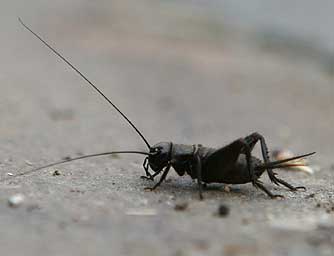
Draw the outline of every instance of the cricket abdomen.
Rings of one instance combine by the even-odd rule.
[[[216,166],[215,168],[209,168],[204,164],[202,167],[202,178],[203,182],[208,183],[215,183],[238,184],[242,184],[247,183],[252,181],[247,165],[246,157],[244,154],[240,154],[237,160],[232,163],[227,161],[225,165]],[[252,165],[257,165],[260,160],[256,158],[252,157]]]

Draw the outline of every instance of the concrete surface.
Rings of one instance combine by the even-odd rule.
[[[280,170],[279,175],[293,184],[307,186],[307,192],[292,193],[281,187],[274,187],[263,174],[263,180],[271,190],[285,196],[285,200],[271,200],[249,184],[231,187],[231,192],[226,192],[223,185],[212,185],[204,192],[205,200],[199,202],[196,184],[188,177],[178,177],[174,172],[155,193],[143,191],[151,182],[141,180],[143,158],[139,156],[120,156],[86,160],[47,169],[37,173],[0,182],[0,241],[1,255],[261,255],[334,255],[334,161],[333,157],[334,94],[332,60],[328,50],[318,51],[319,46],[307,48],[295,38],[291,39],[295,48],[290,48],[280,40],[266,40],[267,36],[253,36],[251,30],[233,26],[233,20],[218,21],[210,16],[210,8],[201,9],[196,1],[177,3],[146,1],[139,3],[135,1],[76,1],[31,1],[28,7],[26,2],[4,2],[1,10],[0,111],[0,180],[8,177],[7,172],[15,174],[65,157],[121,149],[145,149],[145,145],[129,126],[74,73],[56,58],[17,23],[18,14],[74,63],[109,96],[134,122],[152,144],[164,140],[190,144],[198,143],[218,147],[257,130],[264,135],[271,149],[288,148],[297,154],[318,151],[310,160],[316,171],[312,176]],[[24,203],[16,208],[8,207],[7,198],[18,193],[25,195]],[[218,217],[216,213],[220,203],[228,206],[231,212],[225,217]],[[188,208],[183,211],[175,211],[175,205],[187,202]],[[324,63],[317,57],[319,52],[326,57]],[[51,175],[56,169],[60,172],[59,176]]]

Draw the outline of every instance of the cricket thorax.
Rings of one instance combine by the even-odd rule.
[[[195,170],[195,166],[196,162],[194,157],[196,153],[203,161],[204,161],[210,153],[214,151],[216,149],[204,147],[200,145],[190,145],[178,144],[174,144],[173,149],[172,155],[173,161],[173,167],[177,173],[181,176],[185,174],[186,173],[192,177],[193,179],[197,177],[196,171]]]
[[[191,145],[178,144],[174,144],[172,150],[172,165],[175,171],[181,176],[183,175],[190,170],[193,162],[193,155],[195,151],[195,147]]]

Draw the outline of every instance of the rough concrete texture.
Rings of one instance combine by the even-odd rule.
[[[333,70],[329,54],[317,50],[315,59],[311,48],[306,48],[293,37],[293,49],[252,33],[214,19],[215,15],[195,4],[144,1],[140,4],[135,1],[78,1],[32,1],[28,8],[19,2],[3,3],[1,11],[0,110],[0,179],[8,178],[7,173],[18,173],[69,156],[121,149],[145,149],[145,145],[126,123],[79,78],[18,24],[16,16],[21,15],[24,20],[45,37],[97,84],[134,122],[152,144],[162,141],[190,144],[199,143],[209,146],[219,147],[256,130],[264,135],[270,148],[288,148],[297,154],[317,151],[309,161],[316,168],[313,176],[280,170],[278,175],[293,184],[306,186],[308,191],[294,193],[270,183],[265,174],[262,179],[273,192],[285,195],[285,200],[272,200],[249,184],[232,186],[230,192],[225,191],[223,185],[211,185],[204,191],[205,201],[199,201],[195,182],[188,177],[178,177],[174,172],[156,192],[143,191],[150,183],[139,178],[143,173],[141,156],[124,156],[97,158],[59,166],[28,175],[0,182],[0,255],[288,255],[334,255],[334,169],[333,148],[334,103]],[[8,207],[8,197],[19,193],[25,196],[24,202],[16,208]],[[219,217],[216,213],[222,203],[231,209],[227,216]],[[188,207],[175,210],[175,205],[187,203]],[[52,175],[56,169],[60,175]]]

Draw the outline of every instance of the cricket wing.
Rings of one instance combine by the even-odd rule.
[[[230,144],[219,149],[218,149],[209,155],[206,160],[203,167],[203,180],[207,180],[207,182],[219,182],[226,177],[227,172],[232,169],[236,162],[244,145],[241,140],[236,140]]]

